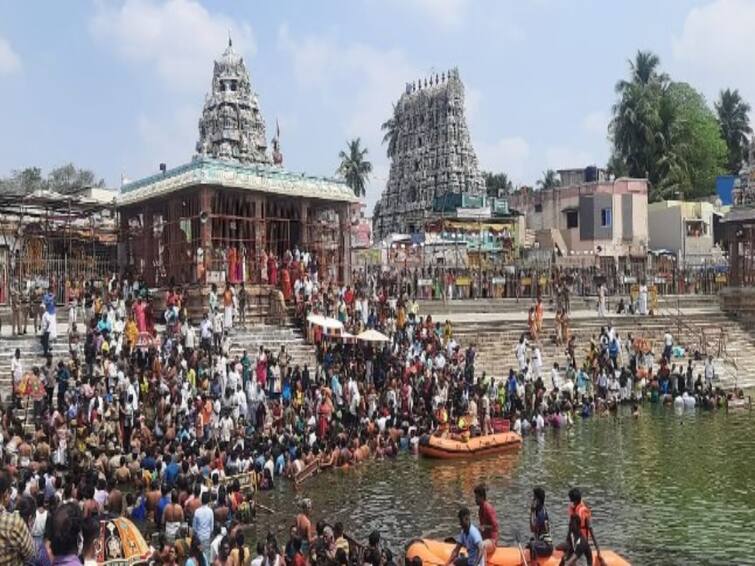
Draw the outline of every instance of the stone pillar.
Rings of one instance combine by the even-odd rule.
[[[212,221],[211,216],[212,212],[212,188],[205,186],[201,186],[199,193],[199,205],[200,223],[199,234],[200,246],[202,250],[201,261],[201,265],[195,265],[198,283],[203,284],[207,282],[207,272],[210,267],[210,261],[212,245]],[[199,262],[198,255],[194,260]],[[206,222],[202,222],[202,218],[206,218]]]
[[[739,241],[736,235],[737,229],[737,225],[730,225],[727,231],[727,235],[729,242],[729,263],[730,267],[729,280],[729,286],[738,287],[742,285],[740,268],[739,247],[740,249]]]
[[[340,233],[340,251],[339,249],[341,276],[340,278],[343,285],[351,285],[351,233],[350,210],[348,203],[338,208],[338,213]]]
[[[265,199],[260,197],[254,200],[254,258],[252,264],[253,273],[252,276],[252,281],[261,282],[261,256],[263,251],[266,246],[266,225],[264,211],[265,203]]]
[[[299,219],[300,217],[300,241],[299,246],[302,251],[307,250],[309,243],[308,223],[309,203],[303,199],[300,202]]]
[[[142,251],[144,264],[143,265],[142,272],[148,285],[155,285],[155,271],[154,267],[155,251],[154,228],[154,218],[151,205],[145,204],[142,210],[143,225],[142,232]]]

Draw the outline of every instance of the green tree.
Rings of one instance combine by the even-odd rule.
[[[78,169],[73,163],[69,163],[51,170],[47,178],[48,186],[50,190],[64,194],[76,193],[87,187],[105,187],[104,179],[97,180],[95,174],[91,170],[83,169]]]
[[[41,169],[38,167],[28,167],[20,171],[14,171],[12,175],[18,188],[20,188],[23,193],[31,193],[40,190],[44,190],[46,187],[46,181],[43,179]]]
[[[537,186],[539,190],[545,190],[554,188],[560,186],[560,180],[558,174],[552,169],[548,169],[542,173],[544,174],[541,179],[537,181]]]
[[[627,175],[640,178],[646,177],[654,184],[658,178],[656,169],[659,151],[656,134],[661,126],[659,111],[660,102],[669,80],[665,73],[660,73],[658,69],[660,61],[656,55],[647,51],[638,51],[634,60],[628,61],[631,79],[618,81],[615,88],[619,98],[613,109],[613,118],[608,128],[613,142],[612,169],[621,170]]]
[[[727,153],[726,168],[729,173],[736,174],[740,171],[743,161],[747,158],[748,134],[752,133],[748,114],[751,109],[750,105],[742,99],[738,90],[727,89],[720,92],[718,101],[714,104],[721,134],[727,146]]]
[[[365,184],[372,170],[372,164],[365,159],[368,152],[367,148],[362,148],[360,137],[347,142],[347,150],[339,152],[340,164],[336,173],[342,176],[346,183],[354,192],[358,198],[366,194]]]
[[[687,198],[695,198],[707,196],[715,192],[715,178],[723,173],[727,155],[727,146],[721,135],[720,129],[715,115],[707,105],[704,97],[687,83],[671,83],[665,92],[660,109],[662,125],[658,137],[662,151],[658,168],[660,176],[656,193],[650,198],[668,198],[678,193]]]
[[[665,73],[659,71],[659,58],[650,52],[638,51],[634,60],[629,62],[629,80],[619,80],[616,86],[618,100],[614,106],[610,132],[613,146],[609,167],[614,174],[648,179],[651,187],[650,200],[680,196],[690,198],[705,196],[714,191],[715,176],[721,173],[726,150],[715,115],[708,107],[703,96],[685,83],[673,83]]]
[[[97,179],[95,173],[87,169],[79,169],[71,163],[52,169],[45,178],[40,167],[29,167],[22,170],[14,170],[9,178],[0,179],[0,191],[7,194],[26,194],[42,190],[49,190],[65,194],[77,193],[87,187],[105,187],[104,179]]]
[[[387,157],[392,158],[396,153],[398,141],[399,123],[398,114],[396,110],[396,106],[394,103],[393,108],[393,115],[381,125],[381,129],[384,133],[382,143],[387,145],[386,151]]]
[[[513,185],[506,173],[495,173],[484,171],[483,170],[482,175],[486,185],[486,193],[488,197],[498,197],[508,195],[513,192]]]

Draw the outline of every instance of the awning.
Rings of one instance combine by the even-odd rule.
[[[390,338],[380,332],[373,329],[369,329],[361,333],[357,336],[357,339],[362,341],[369,342],[386,342],[390,341]]]
[[[313,325],[320,326],[327,330],[343,330],[343,323],[336,319],[316,314],[310,314],[307,318],[308,322]]]

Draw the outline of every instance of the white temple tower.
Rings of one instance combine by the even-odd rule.
[[[246,164],[260,163],[271,164],[272,160],[268,154],[264,120],[260,111],[258,98],[252,87],[249,75],[242,57],[234,51],[230,37],[228,47],[214,64],[211,92],[206,97],[203,112],[199,122],[199,140],[196,146],[196,151],[198,156],[235,161]]]

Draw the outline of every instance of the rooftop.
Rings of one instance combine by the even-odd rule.
[[[343,181],[335,179],[311,176],[289,171],[277,166],[262,164],[245,164],[202,157],[195,159],[188,163],[124,185],[118,198],[118,205],[123,206],[163,196],[182,189],[202,184],[223,186],[230,188],[254,191],[269,194],[354,203],[360,201]]]

